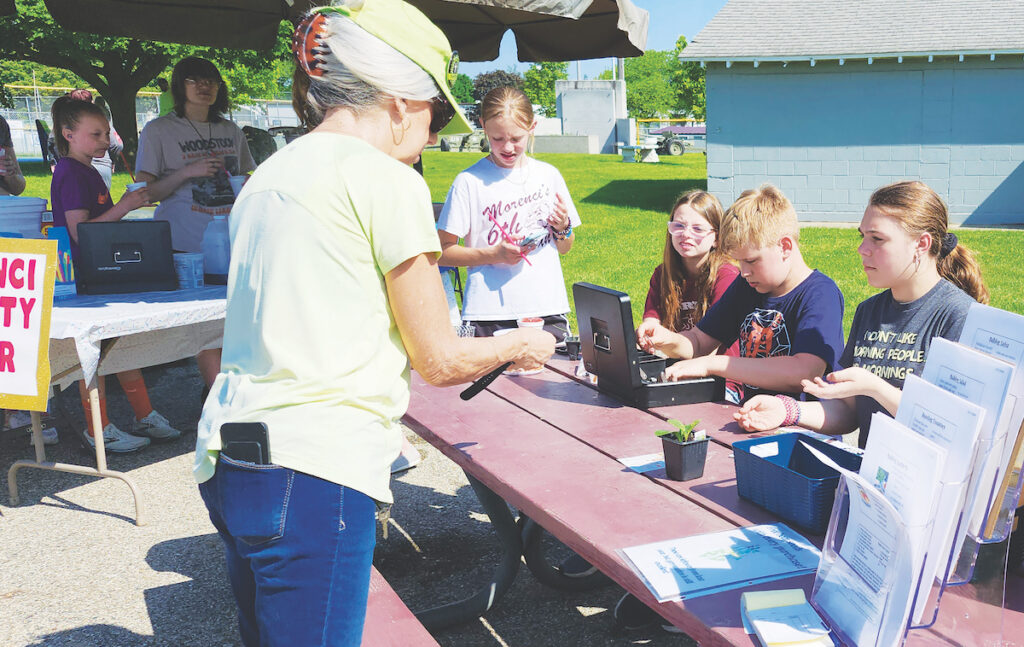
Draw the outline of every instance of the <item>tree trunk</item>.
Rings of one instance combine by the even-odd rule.
[[[111,112],[113,122],[113,126],[123,141],[125,157],[132,166],[128,171],[134,173],[134,166],[138,142],[138,127],[136,119],[136,96],[137,90],[132,83],[125,87],[120,83],[111,88],[103,95],[107,102]]]

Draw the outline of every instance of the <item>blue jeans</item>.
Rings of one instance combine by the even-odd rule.
[[[361,641],[376,534],[375,502],[365,494],[303,473],[273,465],[257,465],[220,456],[214,477],[198,486],[213,523],[224,542],[228,574],[238,607],[241,636],[245,647],[358,647]]]

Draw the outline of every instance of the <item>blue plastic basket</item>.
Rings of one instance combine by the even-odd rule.
[[[843,468],[856,471],[860,468],[861,456],[836,446],[799,433],[785,433],[777,435],[735,442],[733,448],[738,494],[774,513],[783,519],[817,534],[823,534],[827,527],[839,478],[839,473],[820,462],[800,442],[806,443],[826,455]]]

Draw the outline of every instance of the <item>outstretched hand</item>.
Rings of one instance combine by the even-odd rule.
[[[766,431],[779,427],[785,419],[786,413],[785,405],[780,399],[769,395],[757,395],[743,404],[737,412],[733,414],[734,418],[745,431]]]
[[[830,373],[823,378],[817,376],[812,380],[801,380],[804,392],[821,399],[840,399],[863,395],[872,396],[881,378],[860,367],[851,367]]]

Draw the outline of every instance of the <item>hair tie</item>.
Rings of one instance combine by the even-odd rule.
[[[318,55],[323,49],[322,40],[326,30],[326,19],[323,13],[311,13],[304,18],[294,32],[292,40],[292,50],[298,64],[308,76],[321,76],[324,72],[320,67],[320,61]]]
[[[949,232],[943,237],[941,244],[939,258],[945,258],[958,246],[959,242],[957,237],[953,232]]]

